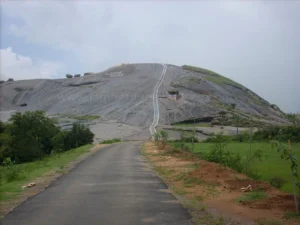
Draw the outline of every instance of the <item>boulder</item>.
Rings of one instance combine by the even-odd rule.
[[[84,76],[94,75],[94,73],[92,72],[88,72],[84,73]]]
[[[66,74],[66,77],[69,78],[73,78],[73,75],[69,74]]]

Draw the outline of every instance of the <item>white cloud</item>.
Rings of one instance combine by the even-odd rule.
[[[283,2],[273,1],[249,1],[243,2],[219,0],[221,1],[139,1],[48,1],[44,2],[34,1],[19,2],[21,1],[3,2],[3,13],[9,17],[16,19],[8,24],[10,34],[41,47],[54,49],[66,54],[64,62],[68,61],[67,69],[75,68],[71,62],[76,62],[83,70],[79,72],[94,71],[100,71],[115,64],[141,62],[164,62],[181,65],[186,64],[192,64],[205,67],[225,75],[249,87],[268,100],[281,106],[290,112],[300,110],[299,105],[295,106],[292,102],[297,101],[300,95],[297,82],[299,75],[295,72],[300,70],[300,65],[297,61],[300,57],[300,32],[299,28],[300,14],[300,4],[296,1]],[[279,93],[273,91],[272,87],[282,86],[291,88],[286,88]],[[271,78],[274,76],[285,76],[281,81]],[[284,99],[290,99],[289,103]]]
[[[0,49],[0,60],[1,66],[0,68],[1,80],[7,80],[8,78],[12,78],[16,80],[32,79],[43,78],[48,79],[59,75],[59,71],[61,71],[63,67],[60,63],[49,61],[33,61],[30,57],[21,55],[14,52],[11,47],[4,49]]]

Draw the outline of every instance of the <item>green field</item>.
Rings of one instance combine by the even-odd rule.
[[[0,186],[0,201],[6,201],[18,196],[22,191],[21,187],[31,182],[36,178],[39,177],[48,172],[55,170],[60,173],[64,173],[64,167],[70,162],[74,160],[83,153],[88,152],[93,145],[89,144],[91,145],[87,145],[61,153],[56,154],[46,157],[42,160],[32,162],[14,165],[10,167],[6,167],[0,166],[0,177],[1,181]]]
[[[287,182],[281,189],[286,192],[292,192],[290,165],[288,161],[281,159],[280,154],[274,148],[273,150],[270,143],[253,143],[251,148],[256,149],[261,148],[263,151],[263,157],[260,161],[255,164],[255,168],[263,181],[269,182],[274,177],[279,177],[287,181]],[[228,143],[227,148],[229,150],[232,152],[241,154],[241,156],[245,155],[249,148],[249,143]],[[195,145],[194,152],[207,152],[211,150],[213,143],[196,143]],[[300,165],[300,143],[296,143],[291,145],[293,151],[297,157]]]

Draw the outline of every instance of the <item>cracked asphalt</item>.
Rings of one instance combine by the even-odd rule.
[[[140,146],[141,142],[124,142],[119,144],[115,144],[102,149],[81,163],[67,174],[55,181],[46,189],[23,203],[5,217],[0,223],[4,225],[118,225],[133,225],[146,224],[169,225],[185,225],[192,224],[190,215],[186,209],[182,207],[158,176],[152,171],[147,162],[141,155],[140,150]]]

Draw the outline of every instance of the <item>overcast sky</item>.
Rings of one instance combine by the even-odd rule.
[[[0,65],[1,79],[12,77],[16,79],[47,78],[64,77],[66,73],[98,72],[117,64],[125,63],[148,62],[168,63],[178,65],[189,64],[210,69],[237,81],[251,89],[269,101],[278,105],[286,112],[300,112],[300,1],[295,0],[283,1],[204,1],[107,1],[3,1],[1,3],[1,46]]]

